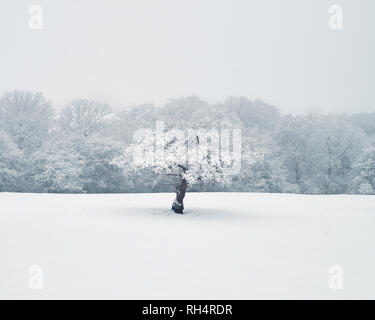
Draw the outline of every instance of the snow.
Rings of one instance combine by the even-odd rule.
[[[174,196],[170,194],[143,194],[73,195],[0,193],[0,298],[35,299],[81,299],[86,298],[123,299],[273,299],[304,298],[319,299],[375,299],[375,196],[336,195],[323,196],[301,195],[241,193],[188,193],[185,199],[186,215],[173,214],[169,209]],[[330,268],[335,264],[343,269],[343,290],[333,290],[329,288]],[[40,266],[43,278],[43,289],[29,289],[29,268],[34,265]]]

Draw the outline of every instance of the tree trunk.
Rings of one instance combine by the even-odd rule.
[[[185,196],[187,184],[186,179],[182,178],[181,177],[179,184],[176,189],[176,197],[172,205],[172,210],[176,213],[182,214],[184,209],[183,200]]]

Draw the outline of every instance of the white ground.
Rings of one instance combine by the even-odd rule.
[[[310,298],[314,299],[375,298],[375,196],[314,196],[236,193],[191,193],[186,196],[186,215],[174,215],[169,210],[173,194],[69,195],[0,193],[0,298],[60,298],[193,299]],[[343,290],[329,289],[329,267],[339,265],[343,271]],[[42,267],[43,290],[31,290],[28,282],[35,283],[35,270],[28,270],[33,264]]]

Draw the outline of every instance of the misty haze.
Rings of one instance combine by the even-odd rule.
[[[336,2],[299,0],[116,1],[112,0],[19,1],[1,0],[0,10],[0,299],[374,299],[375,155],[375,2],[342,0]]]

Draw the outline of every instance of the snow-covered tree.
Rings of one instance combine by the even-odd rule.
[[[28,172],[28,177],[34,180],[34,191],[43,192],[53,192],[80,193],[85,192],[84,187],[86,181],[84,178],[85,162],[80,152],[81,144],[81,140],[64,135],[59,135],[52,140],[45,144],[38,151],[34,153],[30,160],[30,168]]]
[[[208,183],[213,182],[224,185],[231,183],[231,175],[238,173],[241,160],[241,138],[239,130],[234,130],[233,135],[233,153],[230,152],[229,130],[222,130],[221,134],[215,129],[191,128],[184,130],[171,128],[165,129],[162,121],[156,123],[156,130],[145,129],[137,131],[134,137],[135,142],[126,149],[123,157],[115,159],[114,163],[129,170],[129,167],[135,170],[140,169],[150,169],[157,175],[161,177],[173,177],[175,185],[176,197],[172,205],[172,210],[177,213],[183,213],[184,207],[184,199],[187,187],[199,183]]]
[[[85,192],[96,193],[121,192],[125,187],[125,177],[123,176],[120,168],[112,163],[113,159],[121,155],[123,147],[121,143],[117,142],[105,137],[93,135],[85,139],[80,139],[79,152],[84,162],[83,173],[83,177],[85,181],[84,188]]]
[[[26,91],[16,91],[5,92],[0,100],[0,128],[9,135],[19,148],[30,154],[37,149],[48,137],[53,113],[51,105],[48,101],[47,102],[40,92],[34,93]]]
[[[22,176],[24,166],[22,165],[23,153],[12,140],[12,139],[3,132],[0,131],[0,191],[20,191],[19,181]]]
[[[83,99],[78,99],[71,101],[69,105],[64,108],[62,112],[59,120],[59,124],[61,128],[64,132],[71,133],[77,133],[82,135],[86,137],[97,131],[102,126],[104,121],[108,118],[111,113],[110,108],[105,104],[99,102]]]
[[[313,154],[309,157],[312,165],[308,166],[314,170],[310,181],[319,187],[319,193],[324,193],[328,194],[335,193],[346,193],[350,191],[351,179],[351,174],[355,163],[357,162],[358,156],[364,149],[363,142],[363,134],[362,130],[348,123],[346,119],[339,116],[326,116],[328,117],[319,116],[315,126],[317,126],[312,137],[312,146],[316,146],[312,150]]]
[[[120,169],[112,163],[113,158],[121,154],[122,146],[118,143],[107,138],[103,138],[96,136],[85,137],[74,135],[60,134],[56,135],[54,140],[47,143],[37,152],[31,157],[29,175],[35,182],[36,187],[35,191],[58,192],[84,193],[88,192],[93,193],[118,192],[122,190],[122,186],[124,179]]]
[[[276,146],[271,138],[263,136],[259,134],[244,138],[242,149],[242,162],[241,171],[239,175],[240,191],[263,192],[274,193],[279,192],[284,192],[285,184],[285,170],[282,165],[281,160],[276,151],[277,146]]]
[[[244,126],[244,128],[255,129],[262,131],[273,129],[277,124],[280,120],[280,114],[278,110],[273,106],[267,104],[260,100],[251,100],[245,97],[229,97],[224,103],[224,105],[228,114],[234,114],[240,119]]]
[[[371,146],[362,154],[355,166],[353,177],[352,193],[369,194],[375,194],[375,147]]]
[[[278,150],[278,155],[283,163],[283,166],[286,170],[283,175],[289,186],[295,185],[293,186],[294,192],[299,193],[309,192],[309,182],[311,170],[311,165],[310,160],[313,154],[318,150],[318,146],[312,145],[312,136],[316,130],[314,127],[314,117],[308,116],[307,117],[286,115],[274,134],[276,147]]]

